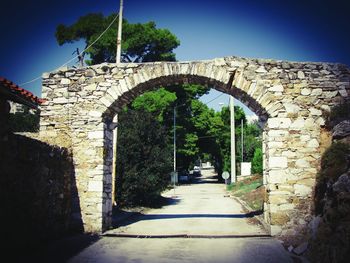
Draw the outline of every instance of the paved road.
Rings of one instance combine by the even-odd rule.
[[[168,198],[169,204],[159,209],[151,209],[133,217],[120,225],[116,228],[105,233],[106,235],[74,257],[68,261],[72,263],[82,262],[209,262],[292,262],[280,243],[274,239],[266,236],[266,232],[251,215],[243,213],[241,205],[226,194],[224,185],[215,183],[212,171],[207,171],[203,173],[202,179],[195,184],[176,187],[175,194],[173,190],[167,192],[163,195]],[[195,236],[195,238],[185,238],[189,236]],[[148,238],[134,238],[137,236]]]

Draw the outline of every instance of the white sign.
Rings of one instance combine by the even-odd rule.
[[[225,170],[222,174],[222,178],[226,180],[230,177],[230,174],[226,171]]]
[[[251,175],[251,162],[242,162],[241,165],[241,176],[247,176]]]

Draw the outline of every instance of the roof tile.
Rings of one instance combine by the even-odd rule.
[[[32,93],[31,92],[20,87],[7,79],[3,77],[0,77],[0,87],[2,87],[9,90],[12,93],[18,96],[20,96],[24,99],[30,102],[39,105],[46,101],[45,100],[36,96]]]

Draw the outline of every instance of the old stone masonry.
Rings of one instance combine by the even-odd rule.
[[[70,69],[64,68],[54,72],[43,74],[43,84],[42,95],[46,102],[42,105],[40,134],[41,138],[71,150],[73,155],[74,169],[83,223],[85,232],[101,232],[110,226],[112,209],[111,196],[112,186],[113,130],[116,126],[113,120],[122,107],[146,91],[163,86],[188,83],[205,85],[234,96],[257,114],[264,126],[263,140],[264,156],[264,183],[266,187],[266,198],[264,206],[264,216],[272,235],[290,235],[304,227],[308,222],[312,207],[313,190],[322,152],[328,142],[328,135],[322,128],[325,123],[325,117],[332,106],[349,99],[350,91],[350,70],[345,65],[324,63],[304,63],[231,57],[227,57],[204,61],[143,63],[139,64],[104,64],[78,69]]]

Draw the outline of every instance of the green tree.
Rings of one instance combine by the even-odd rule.
[[[30,111],[29,107],[25,106],[23,106],[24,108],[23,112],[10,113],[9,116],[9,126],[12,132],[35,132],[39,131],[39,121],[40,117],[38,112],[32,113]]]
[[[146,111],[144,109],[134,110],[129,109],[122,112],[118,115],[120,126],[118,129],[117,162],[117,176],[116,180],[117,186],[117,201],[119,206],[131,206],[142,205],[150,206],[159,199],[161,193],[169,183],[170,175],[169,175],[172,170],[172,150],[167,141],[167,132],[155,119],[156,115]]]
[[[188,84],[184,85],[179,85],[169,86],[165,88],[161,88],[155,91],[150,91],[145,93],[134,100],[131,106],[134,109],[144,109],[157,115],[157,119],[161,124],[165,126],[168,131],[169,138],[172,138],[167,142],[172,145],[173,127],[173,111],[175,107],[177,118],[176,124],[177,158],[178,168],[188,169],[199,157],[200,150],[199,143],[198,132],[193,121],[196,117],[194,102],[198,102],[199,97],[208,92],[209,88],[199,85],[193,85]]]
[[[130,24],[125,18],[123,21],[122,46],[122,61],[127,62],[173,61],[176,60],[173,50],[180,45],[180,41],[168,29],[158,29],[154,22]],[[70,43],[81,40],[85,41],[86,47],[93,43],[115,18],[116,14],[112,14],[106,17],[99,13],[93,13],[81,17],[73,24],[68,26],[61,24],[57,26],[56,33],[56,38],[59,45]],[[86,52],[92,59],[86,62],[89,64],[98,64],[104,62],[115,62],[116,50],[117,28],[117,19],[106,33],[91,47]]]
[[[263,170],[263,158],[262,149],[260,148],[256,148],[254,152],[254,155],[252,161],[252,173],[255,174],[262,174]]]
[[[172,119],[172,105],[174,105],[177,98],[176,93],[168,91],[164,88],[157,89],[159,90],[146,92],[140,96],[135,99],[132,103],[132,108],[137,109],[137,110],[142,109],[148,112],[153,113],[157,116],[157,120],[162,123],[166,120]]]

